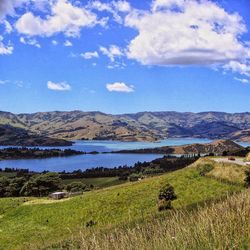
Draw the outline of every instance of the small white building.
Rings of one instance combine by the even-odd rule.
[[[53,193],[49,196],[53,199],[59,200],[60,199],[66,198],[68,195],[68,193],[66,192],[55,192]]]

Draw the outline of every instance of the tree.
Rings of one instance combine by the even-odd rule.
[[[9,184],[9,179],[7,177],[3,176],[4,177],[0,177],[0,197],[5,197],[6,193],[6,188]]]
[[[26,180],[25,178],[21,177],[17,177],[15,178],[11,178],[9,184],[6,188],[5,195],[7,197],[18,197],[20,194],[20,192]]]
[[[171,209],[172,207],[171,201],[172,201],[178,198],[177,197],[174,191],[174,188],[168,183],[164,185],[160,190],[158,198],[159,199],[158,204],[158,210],[160,211],[168,209]]]
[[[49,193],[60,190],[62,187],[62,180],[57,173],[53,173],[49,172],[49,173],[42,174],[31,177],[29,181],[25,183],[21,191],[21,194],[25,196],[39,196],[39,197],[43,196],[47,196]]]

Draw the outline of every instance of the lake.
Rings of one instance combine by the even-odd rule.
[[[151,161],[162,156],[158,154],[98,154],[96,155],[89,154],[85,155],[80,155],[68,157],[58,157],[45,159],[13,160],[8,160],[0,161],[0,168],[25,168],[34,171],[42,171],[46,170],[51,171],[71,171],[79,169],[84,170],[88,168],[99,167],[110,167],[110,168],[119,166],[124,165],[132,166],[139,161]],[[109,152],[118,150],[133,149],[149,148],[165,146],[173,146],[196,143],[207,143],[211,141],[207,139],[187,138],[181,138],[179,139],[167,139],[156,143],[152,142],[131,142],[109,141],[76,141],[72,146],[62,147],[58,147],[56,148],[64,149],[68,148],[81,151],[88,152],[94,151],[103,152]],[[38,147],[42,149],[47,149],[52,147]],[[245,143],[244,146],[248,146]]]

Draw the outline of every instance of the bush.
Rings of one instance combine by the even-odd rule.
[[[245,180],[244,180],[246,184],[247,187],[250,187],[250,170],[246,170],[245,172],[246,176]]]
[[[160,211],[173,208],[172,207],[171,202],[172,201],[178,198],[177,197],[174,191],[174,187],[167,183],[167,184],[163,186],[160,190],[158,198],[159,199],[158,204],[158,210]]]
[[[73,182],[67,185],[66,186],[66,190],[69,192],[81,192],[85,191],[87,186],[85,186],[87,185],[81,182]]]
[[[197,168],[198,171],[200,176],[204,176],[214,168],[213,165],[209,164],[205,164],[203,165],[198,165]]]
[[[129,176],[129,181],[133,182],[134,181],[138,181],[140,177],[141,178],[142,177],[141,174],[138,174],[134,173]]]

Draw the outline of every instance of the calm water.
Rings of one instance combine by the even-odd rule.
[[[211,141],[207,139],[188,138],[184,138],[186,139],[168,139],[157,142],[131,142],[109,141],[90,141],[86,140],[86,141],[82,140],[74,141],[74,143],[72,146],[60,147],[55,147],[58,148],[63,149],[70,148],[70,149],[82,151],[87,152],[95,151],[102,152],[107,152],[119,150],[130,149],[152,148],[156,147],[167,146],[174,146],[187,144],[198,143],[207,143]],[[42,149],[48,149],[52,147],[50,147],[38,147]],[[0,149],[5,147],[4,146],[0,146]]]
[[[61,157],[42,159],[17,160],[10,160],[0,161],[0,168],[4,168],[8,167],[13,168],[23,168],[31,170],[40,172],[45,170],[52,171],[66,171],[71,172],[71,171],[80,169],[84,170],[90,168],[103,166],[101,167],[110,167],[108,168],[116,167],[122,165],[126,165],[131,166],[135,163],[139,161],[151,161],[157,158],[161,158],[161,155],[151,154],[141,155],[143,154],[102,154],[94,155],[88,154],[90,155],[81,155],[66,157]]]
[[[122,165],[126,165],[131,166],[135,163],[139,161],[150,161],[157,158],[161,157],[161,155],[153,154],[100,154],[96,155],[81,155],[69,157],[42,159],[20,160],[10,160],[0,161],[0,168],[10,167],[13,168],[27,168],[34,171],[41,171],[45,170],[52,171],[71,171],[79,169],[86,170],[84,169],[95,167],[110,167],[110,168]],[[195,143],[207,143],[211,141],[207,139],[199,139],[187,138],[185,139],[170,139],[164,140],[160,142],[155,143],[149,142],[130,142],[108,141],[75,141],[74,145],[69,147],[56,147],[59,148],[64,149],[68,148],[81,151],[89,152],[93,151],[104,152],[108,152],[117,150],[130,149],[150,148],[164,146],[171,146],[188,144]],[[43,149],[50,147],[39,147]],[[248,146],[245,143],[244,146]]]

